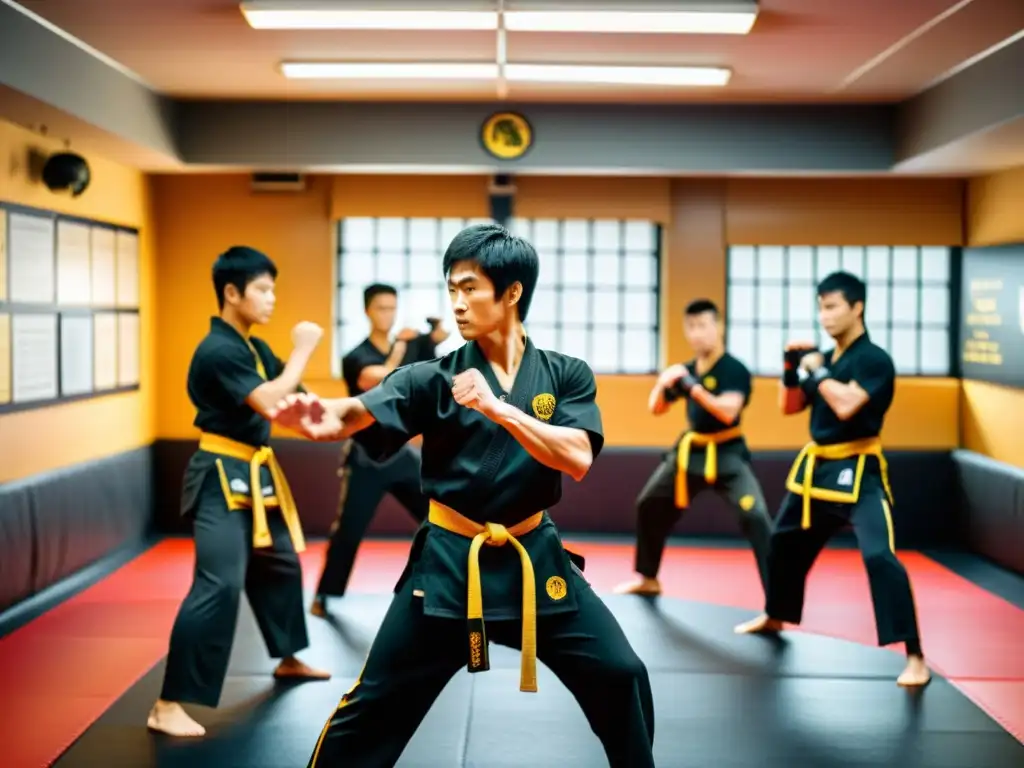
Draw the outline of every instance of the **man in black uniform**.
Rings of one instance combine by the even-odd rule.
[[[765,614],[736,628],[737,633],[778,632],[785,623],[801,623],[806,577],[827,540],[848,523],[853,527],[866,567],[873,601],[879,646],[904,642],[909,661],[897,681],[902,686],[921,686],[931,678],[923,657],[912,590],[906,570],[896,556],[891,509],[893,501],[879,434],[894,396],[896,372],[890,355],[871,341],[864,326],[865,284],[854,275],[840,271],[825,278],[818,287],[820,322],[836,346],[823,354],[810,343],[794,342],[785,347],[781,399],[783,414],[790,415],[811,407],[810,426],[812,441],[800,451],[787,480],[787,493],[775,523],[768,560],[769,572]]]
[[[406,444],[385,462],[375,460],[381,453],[382,427],[374,425],[342,443],[339,473],[341,480],[337,517],[332,528],[324,565],[311,611],[316,616],[326,616],[328,596],[344,596],[351,574],[358,549],[376,509],[386,493],[391,493],[419,525],[427,517],[429,501],[420,488],[420,457],[418,449]],[[434,358],[434,348],[448,337],[438,318],[431,318],[432,331],[425,335],[407,327],[399,332],[394,342],[389,341],[397,307],[397,289],[387,284],[373,284],[364,289],[364,308],[371,325],[370,335],[342,359],[343,376],[351,396],[359,395],[375,386],[389,373],[402,365]]]
[[[297,553],[305,549],[301,526],[287,482],[268,444],[272,427],[265,414],[282,397],[299,389],[301,376],[323,333],[314,323],[300,322],[292,331],[294,349],[286,364],[276,357],[265,341],[249,335],[252,326],[268,323],[275,304],[276,267],[268,257],[252,248],[236,246],[223,253],[213,265],[213,280],[220,311],[193,355],[187,380],[188,394],[198,413],[193,424],[201,430],[198,450],[191,458],[183,482],[182,513],[193,518],[196,556],[193,584],[180,609],[172,631],[162,690],[148,717],[149,728],[176,736],[202,736],[206,730],[183,710],[183,702],[215,707],[219,701],[234,638],[240,594],[244,588],[271,657],[282,659],[273,674],[280,679],[327,679],[329,675],[308,667],[294,656],[308,645],[303,606],[301,571]]]
[[[750,464],[750,454],[740,428],[741,413],[748,403],[751,392],[751,376],[746,366],[724,349],[717,305],[707,299],[691,301],[684,312],[684,332],[697,357],[684,365],[672,365],[661,374],[649,397],[649,408],[656,416],[666,413],[674,402],[685,397],[689,429],[683,433],[646,483],[637,500],[637,543],[635,568],[641,579],[620,585],[615,591],[622,594],[658,595],[662,591],[657,577],[668,536],[694,497],[708,489],[724,497],[736,511],[743,533],[751,544],[763,586],[766,579],[768,545],[771,527],[763,492]]]
[[[277,417],[315,439],[335,439],[376,423],[384,427],[394,450],[414,435],[424,435],[422,483],[431,500],[429,518],[415,538],[408,565],[361,673],[324,728],[308,764],[314,768],[338,765],[393,766],[431,705],[460,665],[475,673],[487,670],[489,641],[522,649],[521,690],[536,691],[536,658],[540,658],[575,695],[614,768],[653,766],[654,705],[647,671],[614,618],[581,575],[582,559],[567,552],[546,509],[560,500],[562,472],[582,481],[604,444],[593,373],[583,361],[533,346],[521,328],[537,283],[538,259],[533,247],[495,224],[471,226],[454,238],[442,261],[459,330],[469,343],[441,359],[402,367],[358,398],[327,402],[321,423],[305,411],[319,405],[311,396],[293,395],[280,405]]]

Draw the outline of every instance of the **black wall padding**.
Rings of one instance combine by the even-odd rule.
[[[142,539],[150,529],[153,514],[152,495],[153,480],[151,447],[145,447],[111,457],[41,474],[0,486],[0,611],[43,590],[122,546]]]
[[[961,513],[960,522],[966,547],[1004,567],[1024,575],[1024,470],[970,451],[958,450],[952,453],[957,475]]]
[[[602,452],[587,478],[581,484],[565,478],[562,500],[551,513],[564,533],[633,534],[635,523],[634,501],[663,454],[659,449],[609,447]],[[894,451],[887,453],[896,503],[894,512],[897,546],[906,548],[956,544],[955,475],[948,452],[914,452]],[[336,515],[339,492],[337,473],[338,445],[286,439],[272,443],[292,486],[307,536],[326,536]],[[158,526],[167,533],[187,533],[190,527],[178,514],[181,476],[196,443],[192,441],[159,441],[156,447],[158,494]],[[739,533],[735,515],[718,499],[707,494],[700,496],[675,530],[680,535],[733,536]],[[784,482],[796,451],[756,452],[754,462],[771,510],[774,515],[784,494]],[[368,533],[379,536],[411,534],[415,528],[404,511],[390,495],[381,504]]]

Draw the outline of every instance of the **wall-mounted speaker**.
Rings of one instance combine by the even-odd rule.
[[[70,191],[72,197],[79,197],[88,187],[91,180],[91,174],[87,161],[79,155],[71,152],[60,152],[48,157],[43,167],[41,175],[43,182],[50,191],[55,192]]]

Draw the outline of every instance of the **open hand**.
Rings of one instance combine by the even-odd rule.
[[[282,399],[268,411],[268,418],[288,428],[297,428],[304,418],[313,424],[319,423],[327,412],[322,402],[316,395],[308,393],[292,393]]]
[[[500,405],[498,398],[494,395],[482,373],[478,369],[472,368],[458,374],[454,377],[452,390],[455,401],[459,404],[480,412],[486,416],[491,417],[496,413]]]
[[[396,340],[399,341],[409,342],[417,338],[421,334],[417,330],[410,328],[402,328],[396,335]]]

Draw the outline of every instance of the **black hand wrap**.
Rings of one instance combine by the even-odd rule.
[[[831,373],[828,368],[822,365],[806,377],[800,385],[809,401],[817,391],[822,381],[831,378]]]
[[[800,363],[804,356],[812,352],[817,351],[816,349],[796,349],[784,351],[784,368],[782,378],[783,385],[787,388],[796,388],[800,386],[799,369]]]
[[[699,382],[692,374],[688,374],[682,377],[673,384],[664,390],[664,397],[666,402],[671,403],[681,399],[688,398],[692,390]]]

